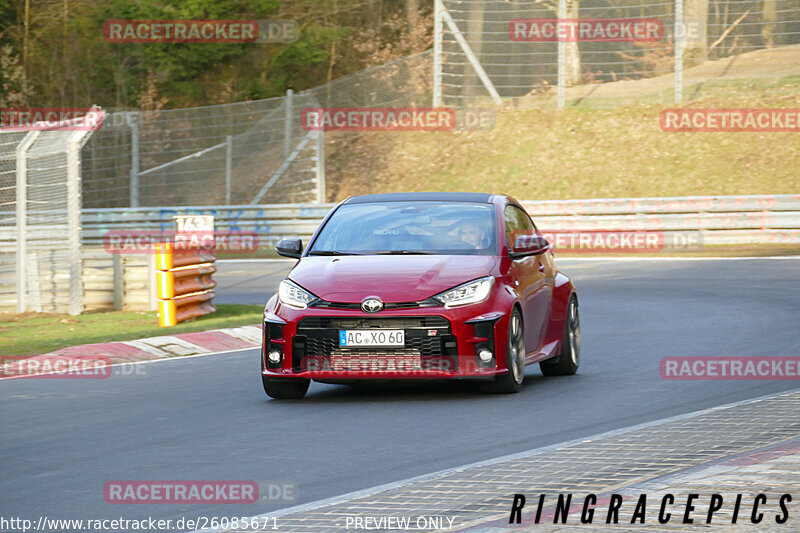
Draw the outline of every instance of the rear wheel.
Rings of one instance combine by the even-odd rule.
[[[519,392],[524,379],[525,361],[524,327],[519,310],[515,307],[510,317],[507,338],[507,347],[506,354],[508,373],[496,376],[494,381],[481,383],[481,390],[486,393],[503,394]]]
[[[306,379],[289,379],[269,378],[262,375],[262,380],[264,391],[269,397],[277,399],[299,399],[304,397],[309,387],[310,380]]]
[[[573,294],[570,298],[562,341],[561,354],[556,358],[545,360],[540,363],[540,369],[545,376],[556,376],[571,375],[575,374],[578,368],[580,359],[580,323],[578,310],[577,300]]]

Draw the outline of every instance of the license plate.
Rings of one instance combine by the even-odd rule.
[[[404,346],[405,341],[404,336],[404,330],[340,330],[339,335],[339,347],[364,347],[387,346]]]

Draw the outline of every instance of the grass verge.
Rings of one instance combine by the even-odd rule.
[[[504,193],[522,200],[563,200],[581,198],[605,198],[798,193],[797,169],[800,165],[800,136],[794,133],[679,133],[661,131],[658,116],[663,108],[678,107],[631,98],[628,104],[608,109],[593,109],[588,102],[562,110],[505,108],[498,113],[495,127],[491,130],[451,132],[388,132],[332,133],[325,136],[328,153],[328,199],[333,202],[354,194],[429,190]],[[709,82],[699,96],[684,106],[702,108],[795,108],[800,87],[800,76],[791,76],[776,80]]]
[[[187,321],[170,328],[159,328],[155,311],[149,312],[116,311],[112,312],[89,313],[77,316],[35,313],[14,314],[6,313],[0,314],[0,355],[33,355],[51,352],[58,349],[77,345],[119,341],[247,325],[258,324],[262,320],[263,306],[253,305],[224,305],[218,305],[215,313]]]

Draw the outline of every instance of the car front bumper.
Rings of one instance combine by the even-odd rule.
[[[485,302],[456,308],[430,307],[385,310],[373,315],[357,310],[343,310],[324,308],[295,309],[271,300],[265,318],[262,351],[262,372],[265,377],[328,380],[405,380],[428,379],[492,379],[495,375],[507,372],[505,361],[506,339],[510,302],[495,295]],[[345,329],[402,329],[405,333],[404,347],[391,348],[343,348],[339,346],[339,331]],[[477,354],[487,348],[493,355],[490,361],[482,361]],[[267,356],[270,351],[280,352],[280,362],[271,362]]]

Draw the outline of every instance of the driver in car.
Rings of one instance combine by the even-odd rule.
[[[459,233],[461,241],[469,245],[475,249],[482,249],[485,245],[486,232],[476,223],[467,223],[460,228]]]

